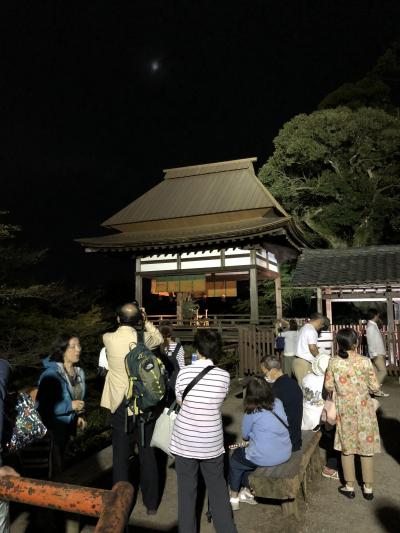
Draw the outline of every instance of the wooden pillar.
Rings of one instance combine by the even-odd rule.
[[[183,309],[184,297],[184,293],[180,292],[176,292],[176,309],[177,321],[177,325],[183,325]]]
[[[319,313],[323,313],[323,305],[322,294],[322,290],[319,286],[317,289],[317,310]]]
[[[389,365],[396,365],[395,357],[394,340],[395,342],[394,322],[394,318],[393,299],[392,294],[390,289],[386,293],[387,315],[388,326],[387,335],[387,340],[389,359]]]
[[[251,250],[251,266],[249,274],[250,276],[250,312],[251,310],[250,319],[250,324],[259,324],[258,294],[257,274],[256,259],[256,250]]]
[[[184,305],[185,303],[190,301],[192,296],[192,293],[188,292],[177,292],[176,295],[176,301],[177,307],[176,305],[177,323],[179,325],[183,325],[184,315],[183,311]]]
[[[135,281],[135,298],[140,305],[143,306],[142,295],[143,297],[142,290],[142,282],[140,257],[139,256],[136,260]]]
[[[276,314],[277,320],[281,320],[283,316],[282,301],[281,278],[280,275],[274,280],[275,282],[275,289],[276,309]]]
[[[327,288],[325,292],[326,296],[325,300],[326,308],[326,315],[328,319],[329,319],[331,324],[333,324],[332,303],[331,296],[331,289],[329,288]]]

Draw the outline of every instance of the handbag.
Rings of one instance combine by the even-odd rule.
[[[326,423],[327,423],[332,426],[336,425],[336,419],[337,415],[335,399],[336,397],[335,393],[333,393],[331,398],[329,398],[325,401],[321,416],[321,420]]]
[[[173,429],[176,417],[179,410],[179,406],[175,400],[170,407],[166,407],[160,415],[156,421],[151,440],[150,445],[152,447],[156,447],[160,449],[170,456],[169,449]]]
[[[150,445],[152,447],[158,447],[171,457],[169,450],[175,420],[180,408],[175,400],[170,407],[166,407],[156,421]],[[182,395],[182,404],[189,391],[215,366],[208,366],[199,373],[186,387]]]
[[[47,429],[43,423],[38,412],[35,407],[32,397],[25,392],[9,393],[6,398],[4,412],[5,418],[3,444],[4,442],[4,450],[9,453],[17,452],[25,448],[35,441],[42,438],[47,433]]]

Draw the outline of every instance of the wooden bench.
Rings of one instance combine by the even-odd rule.
[[[293,515],[299,519],[297,500],[297,496],[301,487],[304,500],[306,500],[307,494],[307,481],[311,479],[312,475],[320,471],[322,467],[318,443],[321,437],[321,432],[302,431],[302,449],[293,453],[289,461],[283,464],[273,467],[259,467],[249,475],[250,484],[257,497],[281,500],[281,505],[282,511],[285,516]]]

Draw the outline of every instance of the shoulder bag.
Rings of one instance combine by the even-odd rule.
[[[3,446],[5,451],[9,453],[15,453],[25,448],[35,441],[42,438],[47,433],[47,429],[43,423],[30,395],[25,392],[9,393],[5,400],[4,419],[4,425]]]
[[[175,400],[170,407],[166,407],[156,421],[151,441],[150,446],[159,448],[172,457],[172,456],[169,452],[169,448],[175,420],[180,408]],[[214,366],[207,366],[187,385],[182,395],[182,403],[189,392],[208,372],[214,368]]]

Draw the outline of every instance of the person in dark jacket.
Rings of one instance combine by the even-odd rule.
[[[175,339],[173,335],[173,327],[172,322],[168,320],[160,321],[159,330],[163,338],[163,343],[159,346],[160,358],[164,364],[168,375],[168,394],[167,403],[175,399],[175,389],[176,379],[180,369],[185,366],[184,354],[184,350],[180,342]]]
[[[293,452],[301,449],[302,444],[301,427],[303,412],[303,395],[301,389],[295,380],[282,372],[280,361],[276,358],[272,356],[265,356],[260,361],[261,370],[267,381],[271,383],[274,395],[282,401],[288,421],[289,429]]]
[[[51,433],[53,441],[53,475],[61,473],[64,453],[70,437],[76,433],[76,428],[86,429],[86,422],[83,416],[85,405],[84,399],[86,390],[84,372],[78,365],[81,352],[80,342],[78,337],[66,334],[61,336],[56,342],[50,356],[43,359],[44,370],[39,379],[39,386],[36,400],[39,413],[45,425]]]
[[[0,359],[0,444],[2,443],[3,439],[4,413],[5,403],[7,392],[7,386],[10,374],[10,366],[7,360],[3,359]],[[10,533],[9,512],[9,502],[4,500],[0,500],[0,533]],[[13,468],[3,465],[2,454],[2,450],[0,445],[0,477],[5,476],[20,476]]]

